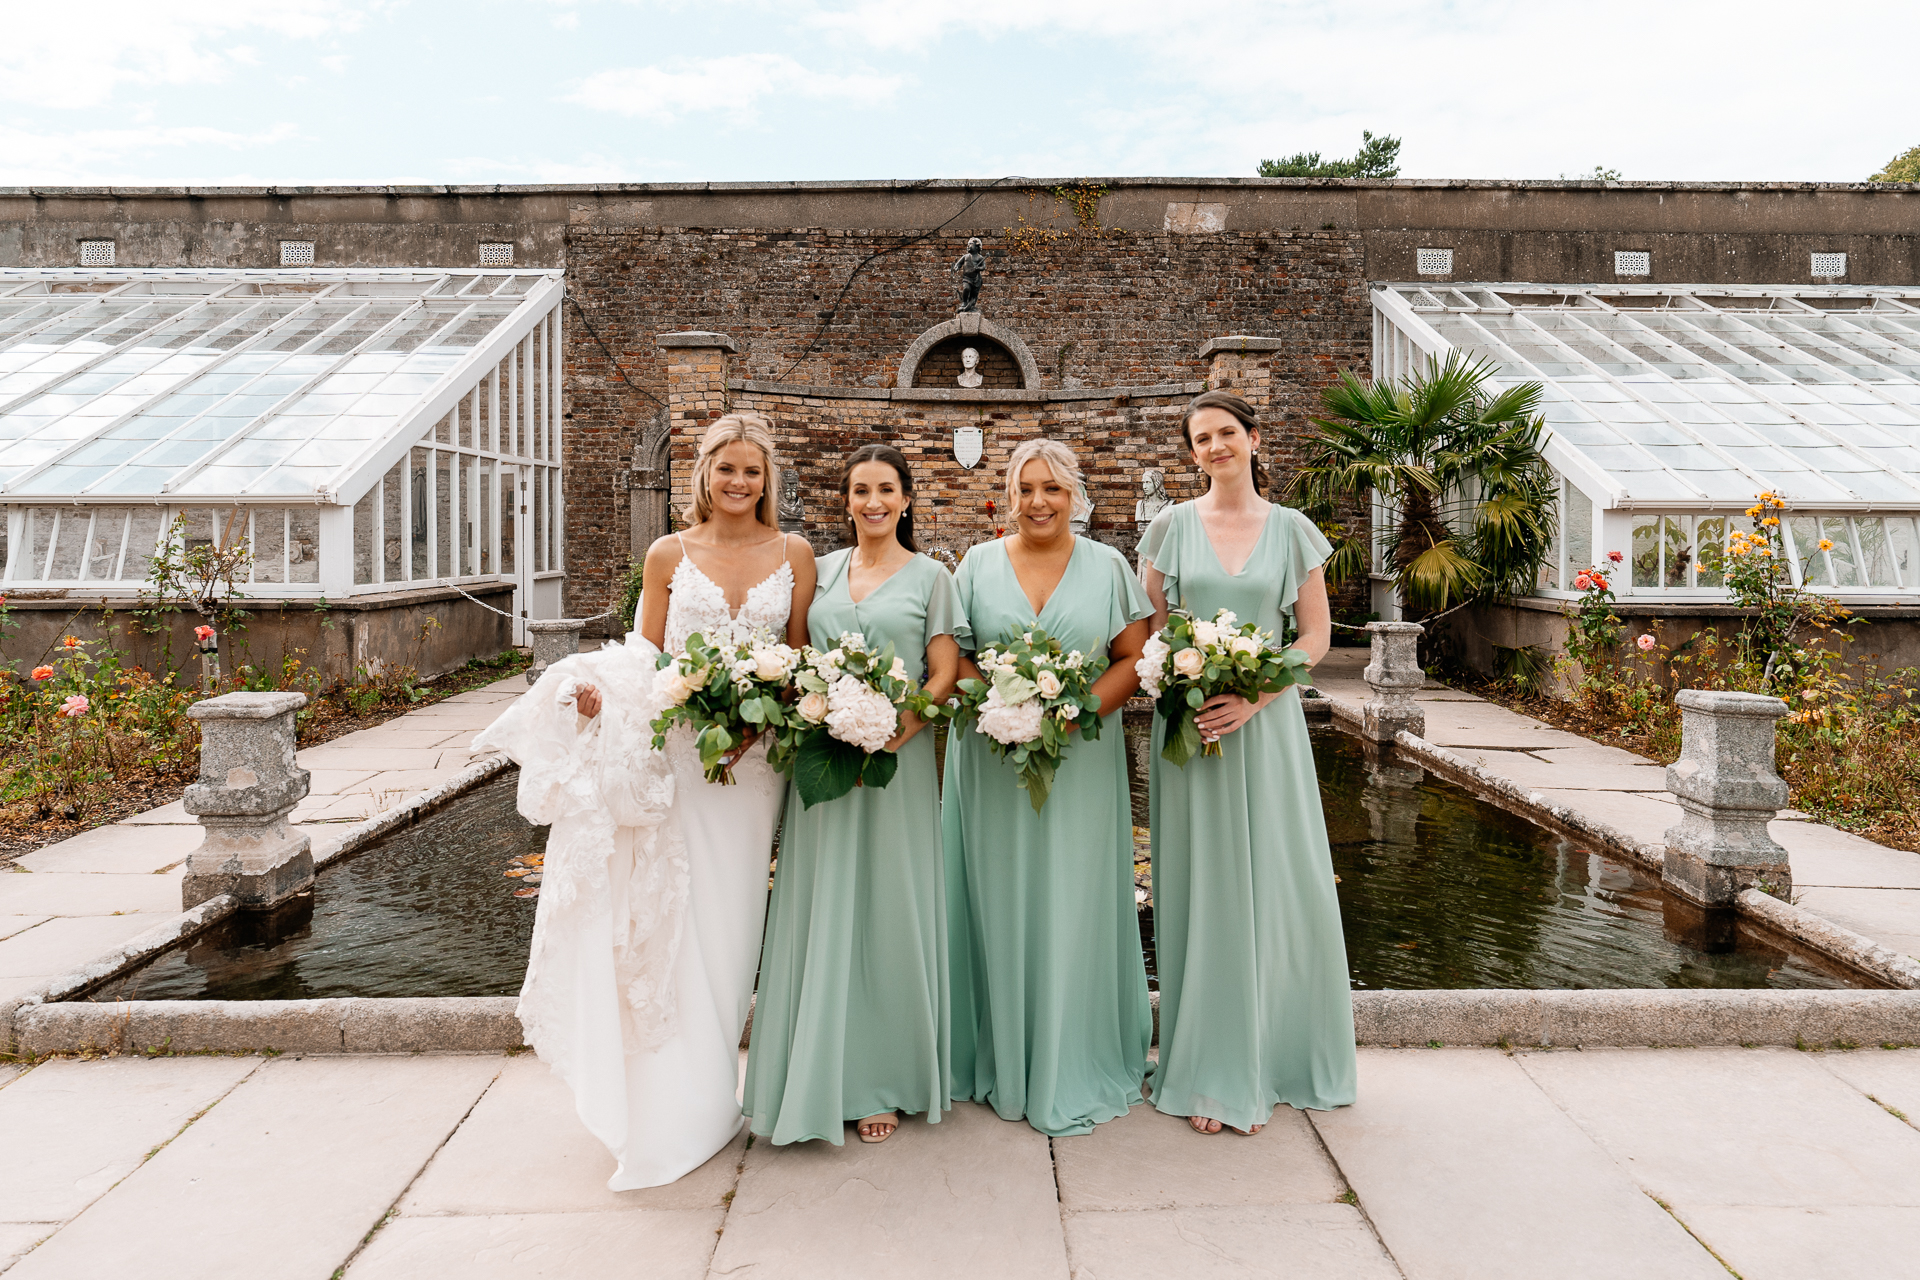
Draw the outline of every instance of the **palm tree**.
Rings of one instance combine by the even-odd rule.
[[[1403,618],[1416,621],[1467,601],[1506,598],[1532,590],[1556,533],[1557,484],[1539,449],[1545,423],[1537,411],[1543,387],[1529,381],[1491,395],[1484,385],[1495,366],[1454,351],[1443,361],[1430,356],[1424,370],[1396,383],[1364,381],[1347,369],[1321,394],[1326,417],[1312,419],[1321,434],[1308,442],[1307,462],[1293,481],[1296,498],[1309,515],[1328,523],[1344,501],[1378,493],[1387,519],[1374,535],[1387,548]],[[1333,582],[1365,570],[1370,559],[1362,539],[1349,534],[1339,537],[1327,573]]]

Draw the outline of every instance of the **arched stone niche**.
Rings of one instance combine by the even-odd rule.
[[[982,373],[987,374],[988,343],[1001,349],[1017,371],[1019,381],[1011,389],[1038,389],[1040,382],[1039,368],[1031,352],[1018,335],[976,313],[965,313],[929,328],[910,345],[902,359],[896,379],[896,387],[913,389],[923,361],[938,348],[944,354],[950,339],[974,339],[972,343],[960,342],[953,346],[975,345],[982,351]]]

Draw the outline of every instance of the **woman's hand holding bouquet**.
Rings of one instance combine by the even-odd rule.
[[[1235,614],[1222,608],[1210,622],[1183,610],[1173,610],[1167,627],[1148,640],[1136,665],[1145,694],[1156,699],[1156,708],[1167,723],[1162,758],[1182,768],[1196,753],[1215,756],[1223,754],[1218,740],[1204,741],[1195,718],[1208,699],[1231,693],[1254,703],[1262,696],[1311,681],[1307,656],[1298,649],[1272,647],[1272,635],[1250,623],[1240,624]]]
[[[691,725],[707,782],[732,785],[732,767],[761,733],[787,725],[797,714],[784,700],[802,654],[759,633],[714,641],[697,632],[689,637],[684,654],[660,654],[654,689],[670,705],[652,722],[655,749],[663,749],[668,731],[677,721]]]
[[[981,678],[960,680],[961,706],[956,714],[976,717],[976,731],[991,739],[994,751],[1019,768],[1018,785],[1027,790],[1033,809],[1038,813],[1046,803],[1057,768],[1069,745],[1069,733],[1077,727],[1085,738],[1098,738],[1101,726],[1098,701],[1091,686],[1110,663],[1104,655],[1089,656],[1077,651],[1065,652],[1059,642],[1036,626],[975,655]]]
[[[901,710],[911,711],[930,721],[948,713],[919,691],[891,644],[876,653],[859,633],[844,633],[832,650],[805,649],[793,679],[798,701],[790,708],[769,752],[769,764],[792,777],[805,807],[844,796],[856,786],[885,787],[895,775],[899,759],[889,745],[898,734]]]

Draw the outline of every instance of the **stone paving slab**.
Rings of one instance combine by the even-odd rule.
[[[1842,1052],[1822,1052],[1814,1060],[1838,1078],[1883,1106],[1901,1110],[1909,1126],[1920,1127],[1920,1049],[1885,1050],[1868,1047],[1856,1051]]]
[[[1623,1276],[1726,1280],[1726,1273],[1675,1221],[1625,1177],[1617,1164],[1537,1088],[1515,1060],[1496,1050],[1362,1050],[1360,1054],[1359,1100],[1353,1107],[1309,1116],[1383,1242],[1409,1280],[1492,1280],[1496,1277],[1616,1280]],[[1764,1113],[1754,1112],[1743,1124],[1760,1124]]]
[[[310,771],[309,798],[342,794],[355,785],[377,775],[378,770],[366,769],[325,769]]]
[[[204,833],[197,823],[192,826],[159,825],[142,832],[136,840],[109,824],[18,858],[16,864],[35,874],[58,872],[104,873],[153,873],[179,865],[202,841]]]
[[[1550,759],[1561,752],[1541,751],[1549,759],[1539,759],[1529,752],[1449,748],[1463,758],[1529,789],[1551,788],[1596,791],[1654,791],[1664,788],[1665,768],[1650,763],[1636,764],[1566,763]]]
[[[311,770],[345,770],[354,769],[366,771],[410,770],[429,770],[435,768],[441,752],[434,748],[388,748],[379,746],[353,747],[343,745],[344,740],[338,740],[315,747],[302,749],[295,757],[299,766]]]
[[[1023,1122],[1002,1121],[987,1107],[958,1102],[937,1126],[911,1118],[885,1143],[868,1145],[851,1138],[839,1149],[820,1141],[781,1147],[758,1141],[747,1150],[746,1163],[712,1267],[715,1275],[766,1275],[788,1280],[893,1280],[937,1268],[934,1274],[1014,1280],[1066,1280],[1068,1266],[1047,1138]]]
[[[1808,821],[1777,820],[1769,823],[1769,834],[1789,851],[1795,886],[1920,889],[1920,854],[1889,848],[1853,834]],[[1920,932],[1920,916],[1916,916],[1910,932]]]
[[[1696,1049],[1670,1050],[1657,1055],[1602,1049],[1520,1055],[1523,1070],[1650,1193],[1672,1204],[1800,1207],[1884,1205],[1920,1206],[1920,1132],[1902,1123],[1808,1056],[1789,1049]]]
[[[0,915],[0,940],[4,940],[54,917],[44,913],[38,914]]]
[[[344,789],[341,794],[345,796],[364,795],[410,794],[428,790],[445,782],[455,776],[460,769],[430,766],[396,768],[372,774],[367,778]]]
[[[8,1273],[9,1280],[69,1280],[78,1275],[192,1276],[204,1280],[331,1276],[375,1225],[498,1073],[498,1057],[421,1057],[231,1060],[258,1070],[219,1104]]]
[[[1336,1200],[1346,1189],[1304,1115],[1290,1107],[1279,1107],[1268,1126],[1249,1139],[1226,1133],[1204,1137],[1194,1133],[1183,1118],[1164,1115],[1144,1103],[1135,1106],[1128,1115],[1096,1127],[1092,1134],[1052,1140],[1060,1202],[1065,1210],[1170,1210],[1213,1206],[1325,1204]]]
[[[114,916],[85,916],[53,918],[32,929],[0,941],[0,978],[73,973],[98,956],[119,946],[154,926],[151,912]]]
[[[1877,1280],[1910,1280],[1920,1276],[1920,1207],[1875,1207],[1772,1208],[1747,1206],[1698,1206],[1681,1203],[1674,1210],[1744,1280],[1806,1280],[1810,1277],[1873,1277]]]
[[[0,1223],[0,1271],[4,1271],[15,1260],[57,1230],[58,1223]]]
[[[703,1166],[669,1186],[613,1193],[605,1186],[617,1167],[613,1157],[578,1121],[571,1091],[546,1065],[529,1054],[505,1061],[498,1080],[405,1196],[399,1208],[403,1216],[530,1214],[640,1209],[709,1210],[722,1208],[736,1183],[746,1145],[744,1133]]]
[[[20,1222],[62,1222],[72,1218],[141,1165],[152,1149],[169,1141],[199,1112],[216,1102],[262,1065],[257,1058],[153,1059],[127,1057],[98,1062],[56,1061],[42,1064],[0,1092],[0,1147],[7,1155],[0,1163],[0,1218]]]
[[[602,1277],[643,1277],[647,1280],[704,1280],[726,1212],[716,1208],[704,1210],[664,1210],[412,1219],[403,1217],[385,1225],[346,1270],[346,1280],[422,1280],[426,1277],[456,1277],[460,1280],[597,1280]]]
[[[1801,890],[1796,886],[1794,903],[1823,918],[1909,956],[1920,958],[1920,890],[1848,888],[1814,886]]]
[[[1120,1213],[1087,1212],[1069,1215],[1064,1225],[1073,1280],[1250,1280],[1273,1277],[1289,1280],[1399,1280],[1400,1273],[1356,1207],[1340,1204],[1170,1209]]]
[[[1609,791],[1594,791],[1566,788],[1536,788],[1536,793],[1549,803],[1568,807],[1641,843],[1663,844],[1665,832],[1680,820],[1679,806],[1663,794]]]
[[[0,873],[0,911],[9,914],[104,915],[135,912],[176,914],[180,912],[182,868],[163,874],[37,873]]]
[[[120,820],[115,826],[169,825],[174,824],[192,824],[197,826],[197,819],[185,812],[182,801],[177,800],[166,805]]]

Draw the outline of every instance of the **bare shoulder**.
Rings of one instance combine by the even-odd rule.
[[[784,534],[786,557],[797,565],[803,563],[810,565],[817,559],[811,544],[804,535],[796,533]]]
[[[677,566],[684,554],[684,549],[678,534],[669,534],[658,538],[649,546],[644,562],[645,577],[649,580],[660,580],[657,575],[670,574]]]

